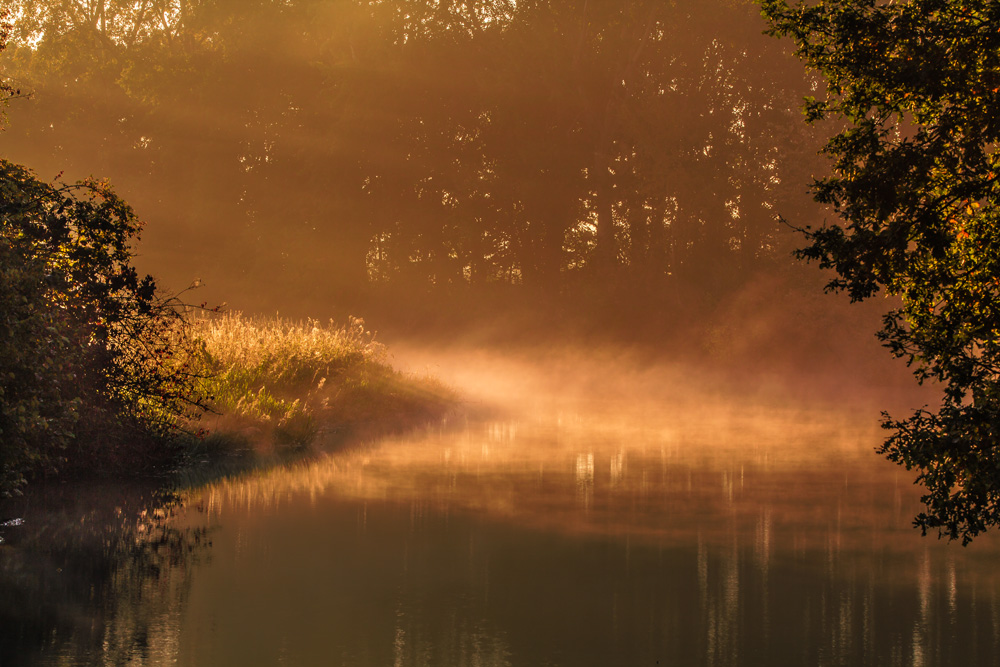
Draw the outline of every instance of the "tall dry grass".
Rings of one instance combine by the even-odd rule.
[[[388,352],[359,318],[351,318],[346,325],[310,320],[297,322],[279,318],[246,317],[237,312],[193,319],[194,335],[202,342],[204,387],[214,414],[205,419],[209,431],[237,437],[256,449],[281,448],[301,449],[361,430],[376,427],[390,431],[443,415],[455,395],[434,379],[401,374],[390,366]]]

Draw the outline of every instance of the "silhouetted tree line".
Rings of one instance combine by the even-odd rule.
[[[509,285],[559,295],[610,284],[641,295],[689,290],[715,296],[740,284],[751,274],[788,259],[789,244],[775,213],[793,214],[808,205],[802,184],[810,172],[816,143],[797,120],[806,77],[779,44],[764,37],[758,8],[748,0],[485,1],[233,0],[24,0],[0,3],[15,14],[15,46],[4,61],[5,72],[36,95],[16,108],[6,148],[43,169],[111,174],[138,207],[170,222],[185,267],[211,261],[246,277],[242,287],[259,287],[260,278],[322,285],[324,295],[356,294],[363,284],[387,291]]]

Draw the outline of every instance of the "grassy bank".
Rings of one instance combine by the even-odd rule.
[[[344,326],[312,320],[297,322],[276,318],[251,318],[236,313],[193,319],[193,335],[201,347],[202,392],[209,397],[210,412],[191,425],[201,433],[187,444],[181,456],[182,473],[200,475],[199,470],[239,469],[294,458],[349,440],[386,434],[442,418],[456,401],[454,393],[432,378],[402,374],[391,367],[387,350],[364,325],[362,320],[353,318]]]

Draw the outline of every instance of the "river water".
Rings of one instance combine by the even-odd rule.
[[[460,418],[424,431],[344,450],[295,467],[250,475],[186,492],[164,511],[141,491],[116,497],[103,512],[88,511],[78,491],[68,491],[17,526],[0,527],[3,599],[0,664],[51,665],[567,665],[992,665],[1000,661],[999,543],[988,535],[967,548],[922,536],[909,525],[920,504],[910,475],[872,452],[882,435],[872,420],[848,411],[754,405],[696,408],[694,401],[668,408],[619,401],[536,402],[531,409],[479,418]]]

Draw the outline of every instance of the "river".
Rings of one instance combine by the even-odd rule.
[[[80,491],[66,490],[43,508],[24,509],[24,524],[0,528],[4,620],[0,665],[442,665],[446,666],[727,665],[990,665],[1000,662],[999,542],[988,535],[966,548],[920,535],[910,524],[920,505],[911,475],[873,453],[882,435],[873,419],[828,407],[689,401],[673,404],[577,399],[526,401],[530,408],[460,417],[416,433],[354,446],[287,469],[262,472],[188,491],[162,511],[147,491],[119,492],[100,512],[90,511]]]

